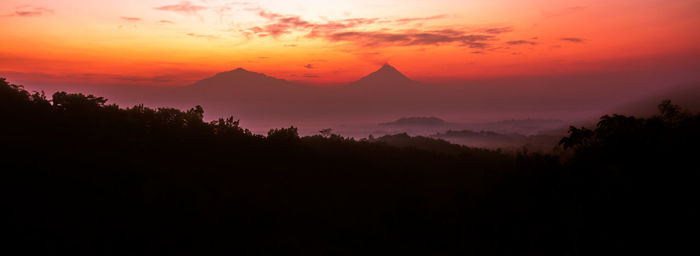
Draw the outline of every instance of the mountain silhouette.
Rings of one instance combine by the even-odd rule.
[[[352,83],[351,86],[356,87],[370,87],[391,88],[395,88],[408,85],[415,85],[419,83],[407,77],[399,71],[394,67],[388,64],[384,64],[381,68],[358,80]]]
[[[241,68],[219,73],[184,87],[162,90],[156,97],[165,105],[185,107],[194,104],[200,104],[208,110],[207,116],[221,116],[234,115],[238,118],[252,120],[256,118],[272,120],[276,122],[314,118],[321,120],[329,120],[341,117],[365,118],[368,116],[381,115],[383,119],[391,116],[420,115],[428,98],[423,86],[413,86],[419,83],[410,79],[393,67],[387,64],[374,72],[353,83],[342,86],[327,88],[275,78],[261,73],[254,72]]]
[[[185,87],[185,91],[191,91],[197,94],[215,95],[246,94],[272,93],[277,92],[294,93],[289,90],[298,90],[309,86],[306,85],[268,76],[262,73],[253,72],[242,68],[238,68],[233,70],[219,73],[213,76],[203,79]],[[358,80],[350,84],[347,88],[380,89],[397,89],[406,88],[419,83],[407,77],[395,68],[388,64],[384,64],[381,68]],[[307,89],[303,93],[309,93]]]
[[[189,86],[190,89],[196,89],[201,93],[208,92],[210,91],[216,94],[221,93],[234,92],[241,93],[241,90],[261,90],[287,88],[297,85],[296,84],[285,80],[268,76],[264,74],[250,71],[238,67],[237,69],[219,73],[211,77],[200,80]]]

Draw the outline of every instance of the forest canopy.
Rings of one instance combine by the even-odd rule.
[[[271,129],[266,136],[253,134],[232,117],[203,121],[204,109],[198,106],[184,111],[172,108],[149,108],[142,105],[122,108],[99,96],[58,92],[49,97],[0,79],[0,140],[2,167],[1,192],[8,217],[4,218],[7,248],[22,251],[26,254],[116,255],[151,254],[233,254],[256,255],[285,254],[301,255],[318,254],[493,254],[584,255],[604,253],[629,254],[655,247],[668,251],[688,249],[695,239],[684,235],[698,230],[698,175],[697,160],[700,125],[700,114],[687,112],[667,100],[659,105],[659,113],[651,117],[608,115],[601,117],[596,127],[571,127],[568,136],[561,139],[561,154],[504,153],[451,144],[445,141],[402,134],[359,140],[339,136],[328,130],[317,135],[300,137],[295,127]]]

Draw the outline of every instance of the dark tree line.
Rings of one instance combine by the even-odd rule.
[[[630,254],[657,249],[667,252],[693,248],[697,237],[698,198],[698,136],[700,117],[664,101],[657,116],[644,118],[616,115],[603,117],[594,129],[571,127],[570,135],[561,140],[564,154],[510,154],[455,145],[428,138],[396,135],[368,140],[355,140],[325,132],[317,136],[300,137],[294,127],[270,130],[267,136],[252,134],[232,118],[204,122],[201,106],[184,111],[170,108],[153,109],[142,106],[121,108],[98,96],[58,92],[49,99],[41,93],[31,93],[2,79],[0,83],[0,155],[4,244],[1,249],[11,255],[232,255],[365,255],[370,254],[475,255],[550,255]]]

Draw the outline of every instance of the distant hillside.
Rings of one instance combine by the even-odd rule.
[[[472,147],[487,148],[494,149],[498,148],[509,151],[519,150],[525,147],[530,151],[545,152],[549,152],[556,147],[560,139],[564,135],[530,135],[528,136],[516,133],[499,133],[491,131],[484,131],[476,132],[469,130],[463,130],[457,131],[453,130],[449,130],[443,133],[438,133],[430,136],[430,137]]]
[[[449,124],[449,123],[439,118],[435,117],[404,117],[392,122],[382,123],[378,125],[385,126],[436,126]]]
[[[565,135],[566,130],[569,125],[567,122],[561,120],[545,119],[526,119],[503,120],[495,122],[483,123],[467,123],[461,126],[463,130],[482,131],[491,131],[502,134],[511,134],[534,135],[546,133],[548,134],[555,133],[558,135]],[[564,134],[558,134],[563,132]]]
[[[387,135],[374,139],[368,140],[371,142],[377,142],[384,143],[391,146],[408,148],[412,148],[432,151],[451,154],[455,154],[466,151],[466,147],[454,144],[444,140],[420,136],[412,137],[405,133],[400,133],[402,134]]]
[[[640,99],[623,104],[615,109],[614,112],[624,114],[642,116],[650,116],[657,113],[656,105],[663,100],[667,99],[680,106],[691,111],[700,111],[700,86],[700,82],[681,84],[657,91]]]

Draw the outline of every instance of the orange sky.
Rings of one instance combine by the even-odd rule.
[[[631,68],[629,64],[651,57],[671,63],[700,54],[699,0],[601,0],[581,1],[559,0],[412,0],[358,0],[338,1],[316,0],[299,1],[287,0],[256,1],[178,0],[148,1],[138,0],[101,1],[85,0],[3,0],[0,4],[0,75],[27,81],[55,81],[85,83],[184,85],[215,73],[241,67],[281,78],[321,84],[354,80],[374,70],[382,63],[389,62],[410,77],[423,81],[572,73]]]

